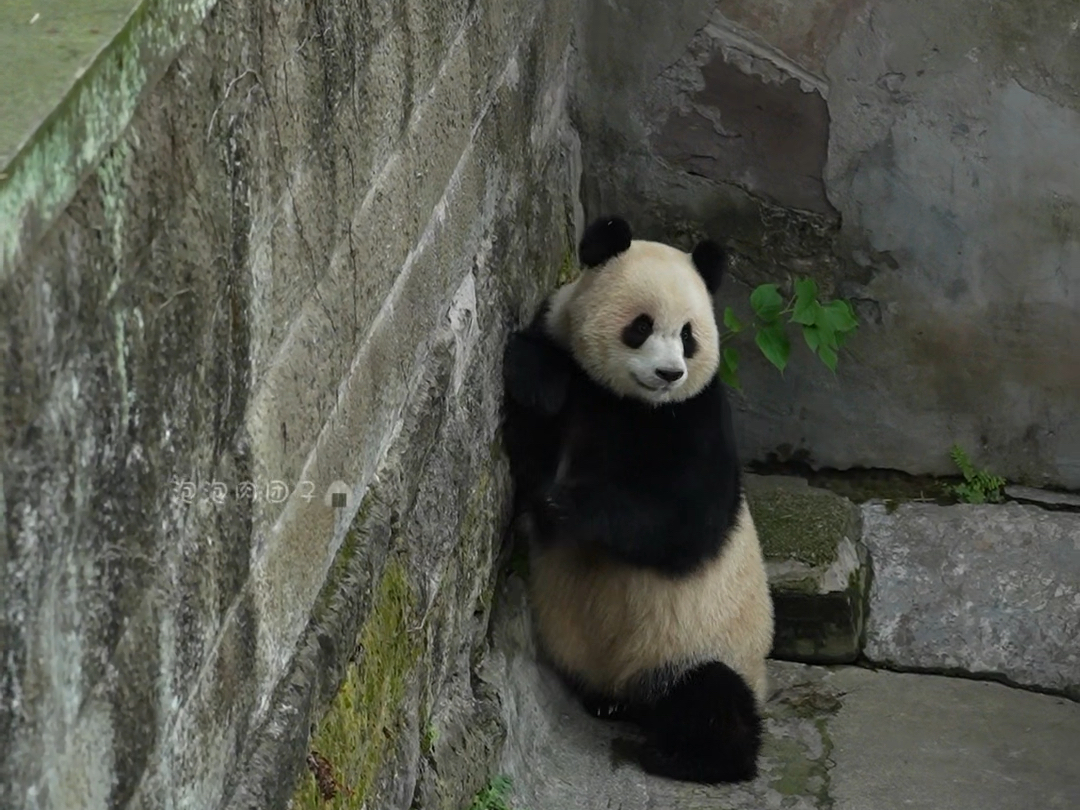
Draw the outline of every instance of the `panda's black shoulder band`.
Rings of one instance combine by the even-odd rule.
[[[714,293],[719,289],[726,262],[726,254],[722,247],[714,241],[706,239],[700,242],[694,249],[692,253],[692,259],[696,268],[703,278],[710,293]]]
[[[629,248],[632,238],[631,228],[625,220],[616,216],[607,216],[594,220],[585,230],[579,245],[579,258],[583,266],[591,268],[602,264]]]

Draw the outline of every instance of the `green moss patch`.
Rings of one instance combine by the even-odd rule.
[[[797,463],[757,463],[749,465],[752,471],[760,475],[793,477],[807,481],[811,487],[826,489],[857,503],[872,501],[882,501],[890,512],[904,502],[934,503],[941,505],[950,505],[958,502],[953,489],[954,485],[963,480],[956,476],[913,475],[899,471],[886,469],[814,470]]]
[[[494,776],[486,786],[479,791],[470,806],[468,810],[512,810],[509,801],[509,796],[511,789],[511,780],[505,776]]]
[[[576,254],[573,250],[568,250],[558,270],[555,281],[558,288],[576,279],[580,271]]]
[[[804,683],[789,687],[773,705],[771,712],[775,719],[787,722],[796,717],[805,724],[803,733],[795,736],[767,735],[763,742],[763,754],[776,761],[777,766],[770,780],[770,786],[784,797],[801,797],[812,798],[816,807],[827,808],[834,806],[830,794],[833,744],[829,732],[828,722],[842,707],[841,694],[821,684]],[[816,752],[807,742],[807,736],[811,734],[810,727],[815,730],[821,746]]]
[[[348,666],[344,683],[321,722],[312,742],[307,774],[303,777],[294,797],[293,806],[298,810],[361,808],[368,797],[399,725],[407,676],[419,660],[422,646],[410,631],[414,625],[414,600],[403,566],[391,561],[382,579],[372,610],[360,636],[361,654],[359,662]]]
[[[854,508],[849,501],[828,491],[773,483],[767,479],[757,479],[761,482],[748,487],[748,499],[765,558],[779,560],[795,560],[813,566],[827,565],[836,560],[838,542],[853,532]]]

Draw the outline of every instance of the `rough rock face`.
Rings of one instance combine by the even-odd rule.
[[[954,441],[981,451],[976,461],[1013,480],[1080,488],[1080,420],[1075,419],[1080,364],[1063,362],[1062,350],[1080,343],[1080,162],[1080,50],[1074,0],[1000,0],[816,0],[796,4],[770,0],[629,0],[581,4],[581,63],[575,78],[575,110],[584,148],[583,201],[588,214],[620,210],[643,235],[671,239],[682,232],[687,246],[704,232],[734,247],[733,276],[719,296],[745,320],[750,287],[811,274],[825,293],[851,297],[862,322],[834,377],[795,336],[792,361],[781,377],[749,341],[736,341],[745,396],[735,400],[740,443],[747,458],[793,458],[828,467],[881,467],[939,474],[953,472],[947,451]]]
[[[490,699],[472,690],[473,651],[483,636],[506,483],[497,448],[501,341],[553,279],[574,239],[576,142],[565,112],[571,17],[568,2],[274,3],[226,0],[215,3],[146,3],[90,69],[49,128],[0,179],[0,210],[24,216],[1,227],[0,322],[3,327],[2,505],[5,535],[0,554],[0,807],[42,808],[272,807],[283,806],[304,763],[310,730],[355,797],[379,808],[454,806],[475,790],[500,734]],[[88,171],[67,203],[48,173],[73,154]],[[340,701],[321,724],[323,710],[343,681]],[[345,711],[359,694],[367,714]],[[425,732],[462,727],[463,738]]]
[[[747,475],[746,482],[747,495],[765,556],[775,615],[775,635],[772,654],[776,658],[813,663],[849,663],[855,661],[862,648],[871,570],[867,550],[861,539],[860,510],[847,499],[826,490],[809,486],[803,478]]]
[[[906,503],[890,514],[878,503],[863,506],[864,538],[872,556],[875,574],[871,590],[865,654],[869,660],[892,666],[959,671],[1006,678],[1020,684],[1080,695],[1080,515],[1018,505],[944,507]]]

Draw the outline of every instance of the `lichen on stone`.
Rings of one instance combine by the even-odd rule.
[[[842,695],[824,684],[807,682],[793,685],[782,691],[782,696],[771,706],[773,719],[787,722],[787,733],[766,735],[763,747],[764,756],[774,761],[777,767],[769,786],[784,797],[814,796],[817,809],[826,810],[834,805],[830,793],[833,744],[829,731],[829,720],[842,709]]]

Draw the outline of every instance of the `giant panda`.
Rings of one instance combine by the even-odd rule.
[[[594,716],[636,723],[644,734],[630,753],[646,773],[697,783],[739,782],[755,778],[763,728],[760,711],[766,696],[766,660],[773,638],[773,610],[757,534],[742,488],[728,402],[718,375],[719,333],[712,296],[720,284],[726,256],[717,244],[705,239],[690,254],[661,243],[634,239],[626,220],[607,216],[588,225],[578,246],[583,274],[548,297],[530,326],[510,335],[503,358],[505,393],[504,436],[513,478],[516,524],[530,538],[529,593],[542,653]]]

